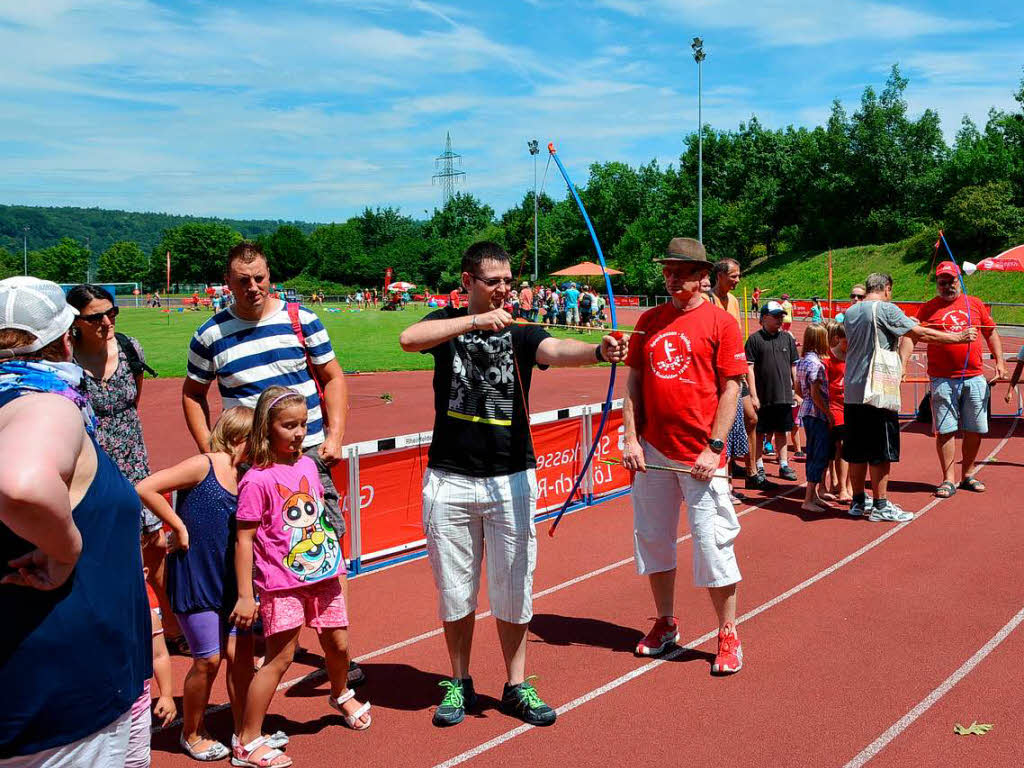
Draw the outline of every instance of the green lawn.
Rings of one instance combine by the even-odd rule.
[[[932,255],[932,239],[919,237],[896,243],[833,250],[834,297],[838,300],[846,299],[853,284],[862,282],[871,271],[890,272],[894,281],[894,299],[907,301],[931,299],[935,294],[934,278],[930,268]],[[776,297],[785,292],[796,298],[809,298],[816,294],[825,300],[828,290],[828,252],[818,253],[795,253],[774,257],[746,271],[743,279],[749,292],[759,285],[767,295]],[[1024,274],[980,272],[966,278],[967,289],[970,294],[991,302],[1024,303]],[[1024,323],[1024,307],[995,307],[994,314],[996,321],[1006,323]],[[935,261],[945,258],[943,253]]]
[[[379,310],[349,311],[345,309],[335,312],[327,310],[339,308],[326,305],[315,310],[327,329],[342,366],[347,371],[385,371],[431,369],[434,361],[430,356],[403,352],[397,341],[403,329],[432,311],[420,306],[410,307],[403,311],[385,312]],[[164,313],[152,308],[123,308],[117,320],[117,330],[139,339],[150,365],[163,377],[181,377],[185,375],[188,344],[195,330],[211,316],[209,310]],[[598,335],[590,334],[586,339],[597,341]]]

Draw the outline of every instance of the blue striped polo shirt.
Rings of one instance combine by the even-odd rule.
[[[279,301],[278,309],[258,320],[246,320],[235,315],[232,306],[217,313],[197,330],[191,341],[188,354],[187,376],[201,383],[210,384],[216,379],[225,409],[239,405],[254,407],[262,391],[272,385],[287,386],[305,396],[308,410],[308,426],[304,447],[320,445],[325,439],[321,405],[302,347],[294,331],[284,302]],[[299,308],[299,317],[306,345],[314,365],[322,365],[336,358],[327,332],[317,315],[303,306]]]

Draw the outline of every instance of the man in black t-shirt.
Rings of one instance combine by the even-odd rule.
[[[764,487],[763,440],[766,436],[775,442],[780,462],[780,477],[787,480],[797,480],[796,472],[788,465],[787,437],[794,424],[793,418],[795,366],[798,358],[795,341],[792,334],[780,332],[785,311],[778,302],[768,301],[761,311],[761,329],[748,338],[745,347],[749,369],[753,375],[755,387],[751,393],[752,403],[757,411],[757,439],[754,446],[757,470],[756,479],[748,483],[748,487]]]
[[[597,345],[569,339],[555,339],[539,326],[516,325],[502,306],[513,285],[509,257],[501,247],[490,242],[472,244],[463,257],[461,280],[469,296],[468,308],[444,307],[406,329],[399,338],[403,350],[434,355],[435,421],[423,491],[423,522],[429,559],[439,594],[440,611],[452,668],[452,678],[440,682],[446,693],[432,720],[437,726],[456,725],[476,702],[469,665],[482,560],[486,549],[489,599],[496,622],[508,675],[500,709],[534,725],[552,725],[556,713],[540,699],[525,674],[526,636],[532,613],[532,579],[536,561],[536,465],[528,418],[529,392],[534,366],[576,366],[625,359],[626,343],[608,335]]]

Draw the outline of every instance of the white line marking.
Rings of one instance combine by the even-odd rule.
[[[534,593],[533,598],[537,599],[557,592],[618,568],[634,562],[635,557],[629,557],[610,564]],[[354,661],[361,663],[404,648],[443,634],[443,628],[439,627],[356,657]],[[326,672],[324,668],[318,668],[304,675],[280,683],[275,690],[279,692],[305,682],[313,682],[325,676]],[[737,517],[742,517],[756,510],[761,509],[780,499],[786,498],[804,487],[799,484],[782,493],[762,501],[756,505],[748,507],[737,513]],[[206,708],[205,715],[217,713],[230,707],[230,703],[226,702]],[[150,733],[158,733],[164,730],[176,727],[181,724],[181,717],[167,725],[152,728]],[[476,622],[492,616],[490,610],[476,614]],[[691,538],[691,534],[687,533],[676,540],[677,545]]]
[[[846,557],[812,576],[783,593],[767,601],[737,618],[736,625],[744,623],[804,590],[875,548],[918,519],[945,499],[935,498],[919,511],[912,520],[897,525]],[[714,629],[659,658],[641,666],[557,708],[558,715],[571,711],[651,671],[689,651],[697,648],[717,636],[718,630]],[[524,724],[434,766],[434,768],[451,768],[489,751],[534,728],[534,726]],[[1018,421],[1015,417],[1007,434],[980,464],[977,471],[994,458],[1005,445],[1015,430]]]
[[[1011,632],[1024,621],[1024,608],[1023,608],[969,659],[925,698],[847,764],[844,768],[859,768],[876,756],[965,677],[1008,637]]]

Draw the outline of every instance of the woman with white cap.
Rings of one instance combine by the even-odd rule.
[[[0,680],[7,694],[0,705],[0,760],[6,765],[29,766],[52,765],[109,768],[125,766],[129,745],[132,706],[152,672],[150,620],[138,543],[139,500],[133,488],[94,440],[94,419],[81,388],[81,369],[70,363],[71,350],[68,332],[76,315],[57,284],[26,276],[0,281],[0,456],[0,610],[6,624],[0,640]]]

